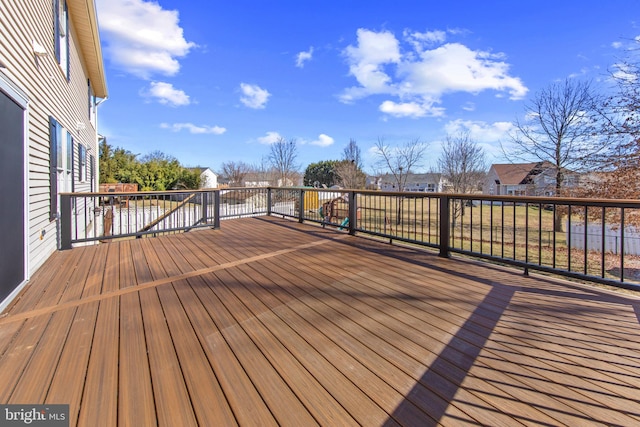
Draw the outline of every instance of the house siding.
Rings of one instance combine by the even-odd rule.
[[[492,166],[487,174],[483,188],[483,193],[493,195],[499,195],[500,187],[496,182],[499,178],[493,166]]]
[[[218,178],[216,174],[208,168],[203,170],[200,176],[201,180],[200,188],[218,188]]]
[[[492,165],[486,177],[483,187],[483,193],[493,195],[526,196],[556,196],[556,178],[555,167],[549,162],[539,162],[535,163],[502,165]],[[564,169],[565,178],[564,189],[570,189],[579,185],[580,181],[580,175],[572,171]]]
[[[75,21],[69,16],[69,80],[56,60],[54,33],[54,0],[0,0],[0,60],[7,67],[1,71],[14,84],[27,94],[29,101],[27,110],[28,130],[27,138],[28,150],[27,163],[28,185],[28,271],[30,276],[57,248],[57,221],[50,221],[50,167],[49,117],[53,117],[74,137],[74,160],[78,155],[78,144],[82,144],[89,149],[88,154],[97,155],[97,130],[89,120],[88,103],[88,74],[79,44]],[[46,49],[48,55],[41,57],[34,56],[32,44],[34,40]],[[90,191],[90,179],[83,183],[76,183],[75,191]],[[84,124],[84,129],[77,130],[75,125],[80,122]],[[97,180],[98,168],[94,168],[94,180]]]
[[[406,182],[402,191],[417,192],[442,192],[445,184],[441,174],[433,173],[427,173],[415,174],[411,173],[406,178]],[[380,177],[376,177],[376,184],[378,188],[383,191],[399,191],[396,187],[397,183],[392,175],[387,174]]]

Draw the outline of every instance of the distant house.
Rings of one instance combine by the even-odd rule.
[[[3,200],[11,203],[11,209],[0,209],[0,233],[5,249],[0,267],[0,308],[8,303],[29,278],[57,248],[59,228],[59,193],[98,190],[98,155],[97,106],[108,97],[94,0],[52,0],[35,2],[17,1],[3,2],[0,12],[0,132],[0,179],[3,184]]]
[[[405,185],[402,191],[421,192],[442,192],[444,188],[445,184],[442,174],[436,173],[423,173],[419,174],[408,174]],[[386,174],[379,177],[370,177],[367,181],[367,186],[374,185],[376,189],[384,191],[400,191],[397,187],[397,183],[393,175],[389,174]]]
[[[288,187],[299,186],[302,184],[301,179],[302,181],[301,177],[295,176],[292,177],[283,179],[284,178],[278,178],[276,181],[276,186],[279,187]]]
[[[554,196],[556,189],[556,166],[549,162],[545,161],[543,162],[513,164],[493,164],[488,173],[483,188],[483,193],[491,195],[530,196]],[[567,188],[571,188],[579,184],[579,174],[568,170],[564,170],[564,180],[563,185]]]
[[[247,187],[266,187],[270,186],[270,182],[266,174],[262,173],[247,173],[244,177],[242,186]]]
[[[369,190],[380,190],[381,188],[381,180],[380,176],[372,175],[367,175],[365,181],[365,188]]]
[[[540,173],[533,175],[534,195],[539,196],[556,196],[556,173],[555,166],[551,168],[544,168]],[[564,175],[562,185],[565,191],[576,187],[581,184],[583,176],[573,171],[563,170]]]
[[[252,173],[248,173],[244,176],[243,183],[243,187],[266,187],[270,186],[283,187],[287,187],[298,186],[302,184],[302,175],[298,173],[292,173],[285,181],[281,178],[277,178],[275,172],[256,172]]]
[[[200,188],[218,188],[218,175],[214,171],[207,167],[196,167],[194,168],[189,168],[190,170],[198,172],[200,176]]]

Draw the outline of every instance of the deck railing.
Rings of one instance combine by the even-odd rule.
[[[393,192],[264,187],[185,191],[118,193],[67,193],[61,195],[60,248],[66,249],[79,244],[168,233],[184,232],[201,227],[218,228],[222,219],[261,215],[275,215],[294,218],[301,222],[313,222],[354,234],[366,234],[385,239],[434,248],[444,257],[457,253],[521,267],[526,274],[530,269],[640,290],[640,201],[561,198],[519,197],[411,192]]]
[[[189,231],[196,228],[217,228],[221,219],[260,215],[266,215],[269,188],[248,188],[249,189],[150,192],[88,193],[65,193],[60,196],[61,215],[60,230],[60,248],[66,249],[78,244],[94,242],[102,242],[118,238],[127,238]]]

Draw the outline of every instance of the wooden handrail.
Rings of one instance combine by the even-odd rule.
[[[196,192],[186,198],[172,209],[142,228],[137,232],[145,232],[149,230],[175,212],[187,203],[196,196]]]

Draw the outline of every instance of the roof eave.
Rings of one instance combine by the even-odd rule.
[[[100,98],[106,98],[108,94],[101,47],[98,22],[94,0],[67,0],[70,17],[74,25],[78,37],[78,41],[87,71],[88,77],[90,79],[94,95]]]

